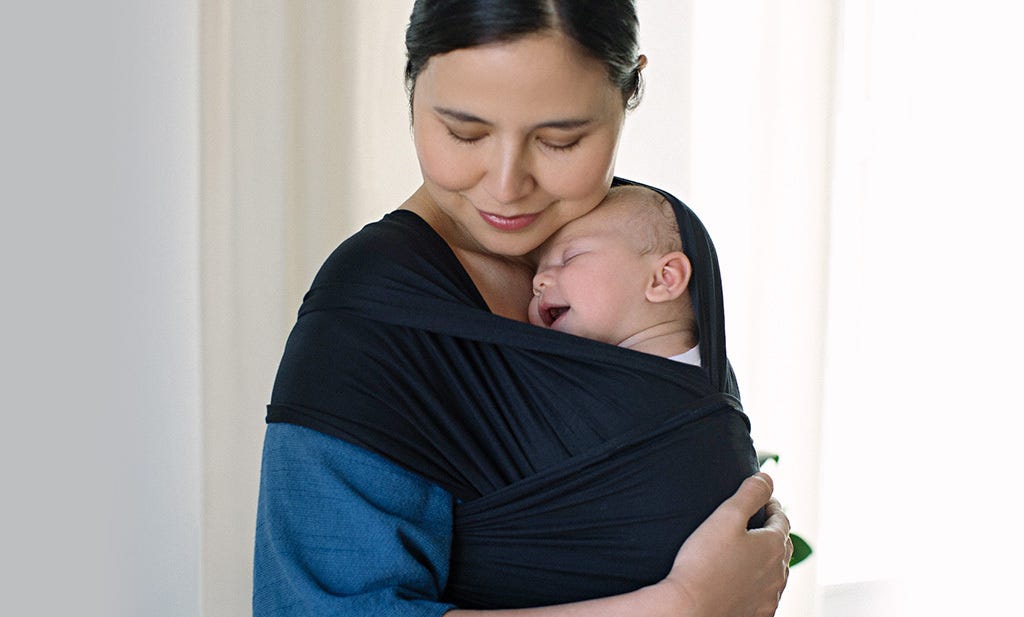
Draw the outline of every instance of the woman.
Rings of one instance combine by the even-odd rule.
[[[636,50],[637,23],[632,2],[500,2],[437,0],[416,2],[406,38],[413,132],[424,183],[398,210],[348,240],[328,259],[307,295],[281,365],[269,410],[257,529],[254,604],[256,614],[465,615],[512,607],[521,615],[772,615],[788,575],[788,521],[771,497],[771,481],[762,474],[749,479],[697,529],[663,537],[643,531],[675,520],[653,506],[680,507],[655,487],[662,476],[644,471],[667,463],[652,451],[677,456],[677,444],[657,450],[618,437],[661,425],[680,401],[691,397],[701,422],[713,427],[701,440],[747,436],[727,404],[730,392],[724,361],[704,356],[717,346],[701,339],[706,372],[665,368],[665,359],[609,356],[603,345],[525,325],[533,269],[530,254],[558,228],[597,206],[612,183],[614,160],[626,109],[636,101],[644,59]],[[604,468],[573,464],[596,460],[622,463],[610,477],[635,479],[607,494]],[[768,503],[765,527],[747,532],[746,524]]]

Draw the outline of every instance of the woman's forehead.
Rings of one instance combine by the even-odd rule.
[[[598,120],[622,111],[621,95],[610,81],[602,64],[581,52],[576,44],[558,32],[525,36],[511,41],[460,49],[431,58],[415,85],[414,104],[424,104],[470,115],[493,124],[508,122],[543,124],[569,121]]]

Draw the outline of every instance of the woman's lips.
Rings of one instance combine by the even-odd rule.
[[[478,211],[483,220],[493,227],[503,231],[518,231],[532,224],[541,215],[537,214],[529,214],[510,217],[506,217],[481,211]]]

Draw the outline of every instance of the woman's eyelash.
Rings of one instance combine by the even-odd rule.
[[[580,139],[565,144],[555,143],[539,139],[542,145],[550,150],[558,152],[566,152],[580,145]],[[449,136],[457,143],[468,144],[475,143],[484,137],[482,136],[470,137],[466,137],[457,133],[450,128],[445,127]]]
[[[543,146],[551,150],[559,152],[563,152],[571,150],[580,144],[580,138],[570,143],[562,145],[558,144],[553,144],[540,139],[540,141]]]
[[[576,146],[580,145],[580,140],[578,139],[570,143],[561,144],[557,143],[551,143],[540,138],[541,145],[549,149],[558,152],[564,152],[570,150]],[[450,128],[446,133],[458,143],[475,143],[484,137],[481,136],[477,137],[466,137],[457,133]]]
[[[465,137],[458,134],[453,131],[449,128],[447,131],[449,136],[458,143],[463,144],[471,144],[478,141],[483,137]]]
[[[538,140],[544,147],[550,150],[558,152],[565,152],[573,149],[579,145],[581,139],[577,139],[569,144],[555,144],[542,140]],[[455,142],[462,144],[470,144],[475,143],[481,140],[483,136],[466,137],[461,135],[448,128],[447,133]]]

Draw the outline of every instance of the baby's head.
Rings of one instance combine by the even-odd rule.
[[[687,287],[691,272],[690,262],[683,252],[676,217],[670,204],[658,192],[639,186],[612,187],[605,199],[590,213],[565,225],[538,249],[538,269],[534,281],[534,296],[529,307],[529,319],[533,324],[659,355],[675,355],[696,344],[694,321]],[[690,342],[689,346],[676,350],[681,336]],[[672,346],[663,345],[672,338]]]

